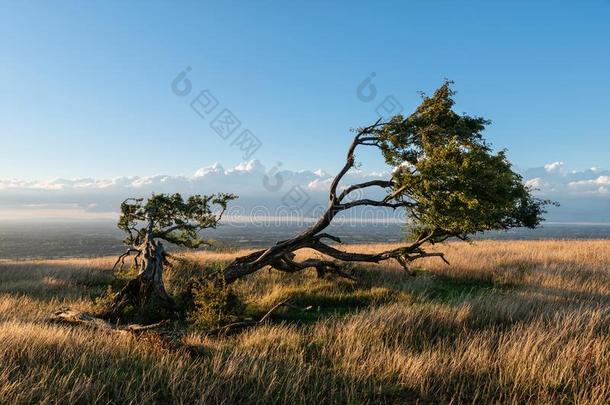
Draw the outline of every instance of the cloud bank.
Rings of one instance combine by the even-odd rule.
[[[610,170],[594,167],[581,171],[566,171],[564,161],[555,161],[541,167],[525,170],[523,174],[526,184],[533,188],[538,196],[555,200],[561,203],[561,207],[551,209],[548,216],[549,220],[564,222],[610,222]]]
[[[277,167],[267,169],[256,159],[226,170],[219,163],[198,169],[192,176],[174,176],[166,175],[121,177],[112,179],[58,179],[47,181],[0,180],[0,219],[55,218],[106,219],[117,218],[119,203],[128,197],[148,196],[153,193],[209,194],[221,192],[236,193],[240,198],[233,203],[229,214],[235,217],[254,215],[282,215],[311,214],[325,203],[332,176],[321,170],[312,171],[306,170],[299,171],[281,170]],[[365,181],[390,174],[353,170],[345,178],[346,184]]]
[[[155,193],[209,194],[216,192],[232,192],[240,196],[230,213],[233,217],[246,217],[254,214],[276,216],[296,212],[314,215],[326,202],[326,193],[334,176],[321,170],[290,171],[276,167],[267,168],[255,159],[229,169],[217,164],[201,168],[190,176],[175,176],[167,175],[120,177],[112,179],[57,179],[46,181],[0,180],[0,219],[56,218],[69,219],[115,219],[120,202],[127,197],[146,196]],[[564,162],[558,161],[522,171],[525,183],[533,188],[538,196],[559,201],[562,207],[550,209],[548,220],[558,222],[610,222],[610,170],[595,167],[582,171],[566,171]],[[344,178],[344,185],[389,176],[389,172],[384,173],[353,170]]]

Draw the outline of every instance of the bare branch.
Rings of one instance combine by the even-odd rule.
[[[384,198],[383,202],[388,202],[394,199],[407,189],[407,186],[403,186],[401,187],[390,194]]]
[[[359,206],[370,206],[385,207],[394,209],[403,207],[406,208],[410,208],[414,207],[414,204],[407,202],[392,202],[380,201],[368,199],[362,199],[342,204],[339,206],[343,209],[347,209]]]
[[[393,182],[384,180],[373,180],[366,182],[362,183],[353,185],[348,187],[340,194],[338,198],[338,202],[340,202],[347,196],[352,192],[361,189],[375,186],[384,188],[388,188],[393,186]]]
[[[330,201],[334,203],[341,200],[337,198],[336,191],[337,193],[337,188],[341,180],[345,175],[354,165],[354,156],[356,147],[364,142],[369,141],[376,140],[376,137],[366,137],[362,138],[363,135],[368,134],[374,129],[383,125],[380,117],[376,123],[368,127],[360,129],[351,144],[348,150],[346,161],[344,166],[333,180],[330,189]]]
[[[126,327],[126,330],[133,333],[137,333],[147,331],[161,327],[167,325],[170,321],[166,319],[156,323],[148,325],[131,324]]]
[[[113,273],[120,262],[122,268],[125,258],[129,256],[132,252],[137,252],[136,259],[141,253],[140,249],[131,248],[127,250],[127,251],[120,255],[115,263],[112,268]]]
[[[341,270],[340,266],[335,262],[324,260],[311,258],[300,262],[295,261],[287,255],[281,259],[271,264],[272,267],[284,272],[291,273],[297,272],[309,268],[315,268],[319,278],[329,273],[335,274],[353,281],[357,281],[357,279]]]
[[[332,235],[326,233],[322,233],[317,235],[316,235],[315,239],[319,241],[320,240],[324,238],[333,240],[334,241],[340,243],[342,243],[341,239]]]

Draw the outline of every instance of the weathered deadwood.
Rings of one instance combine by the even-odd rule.
[[[171,322],[167,319],[156,323],[147,325],[131,324],[123,326],[115,325],[84,312],[67,308],[61,308],[45,320],[45,322],[73,327],[80,327],[100,333],[131,337],[150,349],[163,351],[180,352],[192,356],[199,356],[206,353],[200,347],[192,346],[184,343],[183,339],[184,331],[164,328]]]
[[[63,307],[56,311],[46,319],[47,322],[61,324],[76,326],[82,326],[88,328],[110,332],[114,331],[115,329],[110,323],[102,319],[94,317],[85,312],[74,310]]]
[[[294,261],[294,253],[289,253],[276,262],[272,262],[272,267],[280,271],[288,273],[293,273],[308,268],[315,268],[319,278],[323,277],[327,274],[334,274],[353,281],[357,281],[357,279],[341,270],[340,266],[336,262],[325,260],[311,258],[300,262]]]
[[[47,322],[51,323],[83,327],[111,333],[124,333],[128,332],[136,334],[141,332],[148,331],[161,327],[169,323],[169,320],[163,320],[157,323],[148,325],[131,324],[124,327],[113,325],[105,320],[93,316],[88,313],[64,307],[61,307],[46,319]]]

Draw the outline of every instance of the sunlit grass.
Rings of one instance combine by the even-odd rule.
[[[60,306],[92,311],[94,298],[110,283],[117,283],[110,271],[114,258],[0,262],[0,399],[7,403],[57,402],[142,403],[406,403],[410,402],[545,403],[583,403],[604,404],[610,401],[610,241],[563,241],[501,242],[487,241],[474,244],[452,243],[436,247],[446,252],[451,267],[431,258],[416,264],[418,277],[411,277],[393,264],[358,266],[353,269],[360,282],[316,278],[313,271],[290,276],[264,270],[233,286],[248,304],[249,314],[255,318],[279,301],[290,296],[297,307],[311,307],[307,312],[285,307],[268,324],[231,337],[211,337],[193,328],[183,336],[184,343],[198,349],[197,357],[181,351],[161,349],[148,340],[47,324],[43,319]],[[193,253],[184,256],[189,261],[166,275],[171,292],[179,290],[187,276],[201,273],[203,267],[229,261],[236,253]],[[350,250],[373,251],[380,246],[349,246]]]

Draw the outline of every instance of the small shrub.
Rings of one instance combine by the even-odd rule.
[[[93,313],[97,315],[104,315],[108,312],[112,305],[115,294],[114,289],[113,291],[112,285],[108,285],[106,291],[102,294],[94,299],[93,308]]]
[[[223,282],[216,280],[223,280],[221,276],[219,279],[199,279],[193,282],[191,287],[192,303],[192,308],[187,319],[197,327],[206,328],[213,328],[235,322],[244,314],[245,306],[240,297],[236,294]]]

